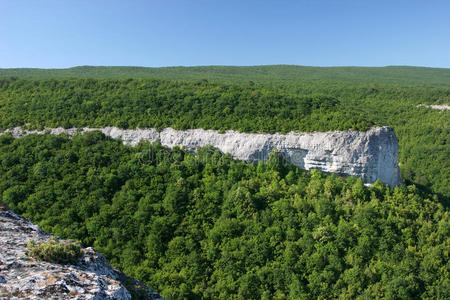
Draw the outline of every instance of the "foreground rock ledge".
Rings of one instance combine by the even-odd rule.
[[[291,132],[287,134],[263,134],[241,133],[229,130],[224,133],[212,130],[194,129],[182,131],[167,128],[159,132],[155,128],[141,129],[120,129],[115,127],[95,128],[72,128],[68,129],[58,128],[50,128],[40,131],[33,130],[29,131],[18,127],[6,130],[0,134],[11,133],[15,138],[31,134],[63,134],[71,135],[97,130],[110,137],[122,139],[125,144],[136,145],[139,141],[160,142],[163,146],[173,147],[178,146],[193,149],[204,146],[210,145],[225,153],[229,153],[235,158],[247,161],[267,160],[271,151],[275,148],[293,164],[306,170],[317,169],[322,171],[358,177],[362,178],[365,183],[373,183],[378,179],[391,186],[395,186],[401,183],[398,162],[398,141],[393,129],[387,127],[376,127],[364,132],[358,131],[341,131],[306,133]]]
[[[144,293],[148,299],[163,299],[156,293],[152,292],[138,281],[128,278],[122,273],[112,268],[103,256],[91,248],[84,249],[84,256],[77,265],[61,265],[36,260],[28,256],[26,246],[30,239],[43,243],[49,239],[57,239],[53,236],[40,230],[39,226],[33,224],[27,219],[17,215],[6,207],[0,201],[0,299],[131,299],[130,293],[121,283],[126,280],[132,280],[135,285],[139,285],[140,291]]]

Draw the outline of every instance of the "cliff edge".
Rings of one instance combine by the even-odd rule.
[[[45,242],[50,239],[59,240],[54,236],[40,230],[39,226],[33,224],[25,218],[17,215],[0,202],[0,299],[115,299],[132,299],[130,292],[122,283],[127,282],[127,286],[134,286],[134,294],[138,292],[142,299],[163,299],[156,293],[152,292],[139,281],[129,278],[119,271],[112,268],[104,257],[99,253],[90,248],[83,249],[83,256],[76,265],[51,263],[34,259],[28,255],[27,243],[31,240],[38,242]]]
[[[229,153],[235,158],[247,161],[267,160],[271,151],[275,149],[295,165],[307,170],[312,169],[358,177],[362,178],[365,183],[372,183],[378,179],[392,187],[401,184],[400,174],[398,164],[398,141],[394,131],[389,127],[376,127],[364,132],[360,131],[339,131],[307,133],[293,132],[285,134],[242,133],[230,130],[223,133],[217,131],[200,129],[178,130],[168,128],[158,131],[154,128],[142,129],[120,129],[115,127],[70,129],[56,128],[50,128],[40,131],[33,131],[24,130],[20,127],[9,129],[0,134],[11,133],[15,138],[30,134],[41,134],[45,133],[74,135],[95,130],[99,130],[109,137],[122,139],[125,144],[136,145],[140,141],[159,142],[165,146],[171,147],[180,146],[193,150],[197,148],[210,145],[225,153]]]

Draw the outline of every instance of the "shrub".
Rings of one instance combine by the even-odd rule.
[[[27,246],[29,250],[28,255],[39,260],[45,261],[53,263],[68,264],[76,264],[79,259],[83,256],[83,254],[80,243],[70,240],[57,241],[55,240],[49,240],[45,242],[36,243],[34,240],[30,240]]]

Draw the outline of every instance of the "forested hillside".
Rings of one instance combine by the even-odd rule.
[[[287,65],[268,65],[266,66],[207,66],[185,67],[164,67],[160,68],[138,67],[130,67],[82,66],[64,69],[33,69],[29,68],[7,69],[0,69],[0,77],[39,78],[45,79],[54,78],[96,78],[100,79],[109,78],[150,78],[154,79],[199,80],[206,79],[210,81],[235,83],[253,81],[268,83],[296,83],[306,80],[355,83],[355,82],[366,83],[411,84],[450,86],[450,69],[403,66],[371,67],[318,67]]]
[[[45,80],[5,79],[0,81],[0,128],[6,128],[27,124],[33,128],[53,127],[114,126],[125,128],[148,127],[164,128],[170,126],[177,129],[198,128],[223,130],[230,129],[249,132],[269,132],[345,130],[349,129],[366,130],[373,125],[389,125],[394,129],[399,139],[400,151],[400,165],[403,179],[439,193],[441,201],[447,201],[450,196],[450,157],[450,113],[416,106],[421,103],[450,103],[450,87],[404,86],[389,84],[355,83],[312,81],[274,85],[247,82],[238,84],[210,83],[206,81],[176,81],[141,79],[51,79]]]
[[[404,185],[391,189],[379,182],[366,189],[360,179],[299,170],[273,152],[269,161],[253,164],[235,160],[210,148],[202,148],[195,153],[144,143],[132,148],[96,132],[73,137],[44,135],[15,139],[9,135],[0,136],[0,200],[57,236],[81,240],[83,246],[93,246],[127,274],[142,280],[152,289],[171,299],[450,299],[449,227],[450,175],[450,112],[431,109],[418,104],[450,104],[450,70],[404,67],[368,68],[318,68],[291,66],[264,66],[257,67],[134,68],[130,67],[80,67],[62,70],[0,69],[0,130],[17,126],[41,129],[45,127],[92,127],[115,126],[123,128],[147,127],[184,129],[195,128],[273,133],[295,131],[366,130],[372,126],[392,126],[399,140],[399,162]]]
[[[57,235],[81,240],[84,245],[92,245],[107,256],[112,263],[130,275],[143,280],[153,289],[170,299],[345,299],[358,298],[409,299],[448,299],[450,288],[449,270],[450,222],[448,210],[440,204],[435,195],[421,191],[413,185],[390,189],[378,181],[368,190],[360,179],[323,174],[317,171],[305,172],[290,165],[274,152],[268,161],[257,165],[234,160],[210,148],[202,148],[194,154],[180,149],[171,150],[156,144],[142,143],[136,147],[123,146],[120,141],[108,139],[98,131],[70,138],[64,136],[38,135],[15,139],[8,135],[0,136],[0,198],[15,210]]]

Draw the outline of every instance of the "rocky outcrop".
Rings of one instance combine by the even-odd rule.
[[[4,131],[18,137],[35,133],[41,134],[47,132],[53,134],[64,133],[70,135],[97,130],[113,138],[121,138],[125,144],[135,145],[142,140],[153,142],[159,141],[163,145],[171,147],[178,146],[193,149],[204,146],[210,145],[241,160],[252,161],[266,160],[273,149],[277,149],[289,161],[295,165],[307,169],[314,169],[362,178],[365,183],[372,183],[378,179],[391,186],[395,186],[401,183],[398,164],[398,141],[394,132],[390,127],[376,127],[365,132],[355,131],[344,131],[303,133],[291,132],[287,134],[264,134],[240,133],[232,130],[221,133],[213,130],[193,129],[182,131],[167,128],[159,132],[155,129],[120,129],[115,127],[71,129],[52,128],[41,131],[26,131],[19,127]]]
[[[84,255],[76,265],[63,265],[36,260],[28,256],[27,243],[31,240],[38,242],[44,242],[48,240],[57,238],[48,233],[41,231],[39,226],[33,224],[28,220],[16,214],[0,203],[0,299],[99,299],[131,299],[130,293],[121,282],[126,281],[134,286],[138,286],[145,299],[162,299],[157,293],[153,293],[139,282],[129,278],[120,272],[112,268],[104,257],[99,253],[90,248],[83,249]]]
[[[420,107],[427,107],[432,109],[443,110],[450,110],[450,106],[448,105],[427,105],[421,104],[417,106]]]

